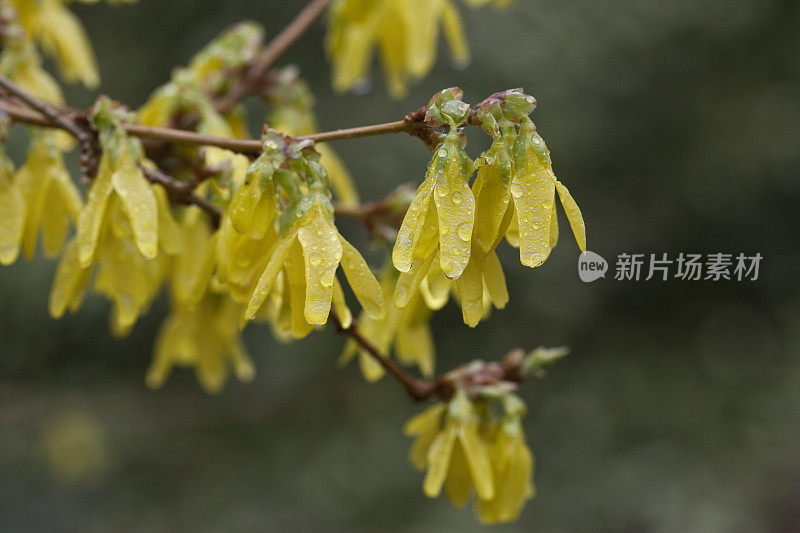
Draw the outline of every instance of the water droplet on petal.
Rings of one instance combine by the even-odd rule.
[[[513,182],[510,186],[510,191],[512,195],[516,198],[518,198],[522,196],[523,192],[522,187],[517,182]]]
[[[457,231],[458,235],[463,241],[467,241],[471,238],[472,230],[471,226],[466,222],[462,222],[459,226]]]
[[[452,201],[457,204],[461,203],[461,202],[463,198],[461,193],[457,192],[455,193],[454,193],[452,197]]]
[[[309,255],[309,263],[312,265],[317,266],[321,263],[322,259],[321,255],[318,253],[314,252]]]

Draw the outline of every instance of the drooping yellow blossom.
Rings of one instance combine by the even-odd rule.
[[[481,434],[479,415],[463,390],[459,388],[448,405],[437,405],[409,420],[404,429],[405,434],[417,438],[412,448],[410,458],[416,468],[427,471],[423,486],[424,493],[431,498],[437,497],[444,488],[449,500],[457,507],[463,507],[468,501],[474,490],[478,497],[488,501],[494,498],[496,489],[487,444]]]
[[[15,175],[15,182],[21,192],[27,207],[23,238],[23,251],[27,260],[32,260],[35,253],[38,236],[41,230],[43,248],[45,255],[50,258],[57,256],[61,251],[69,231],[70,221],[76,223],[83,204],[79,191],[72,181],[64,165],[63,155],[57,143],[54,132],[43,130],[32,130],[32,138],[27,160]]]
[[[310,332],[314,324],[326,324],[333,299],[336,271],[340,265],[353,291],[367,314],[380,319],[384,314],[384,302],[381,287],[358,251],[338,233],[333,221],[333,211],[324,177],[324,169],[317,164],[319,174],[308,183],[308,192],[294,209],[283,216],[290,217],[288,227],[274,249],[249,302],[245,314],[246,319],[253,319],[271,291],[278,273],[283,271],[290,299],[292,315],[292,333],[297,338],[301,338]]]
[[[94,260],[101,228],[109,211],[107,207],[110,199],[117,197],[130,225],[136,246],[145,259],[153,259],[158,253],[158,213],[156,197],[139,167],[142,151],[140,141],[127,136],[120,123],[114,116],[109,102],[101,99],[97,104],[94,119],[100,130],[100,143],[103,150],[97,175],[89,188],[86,205],[81,212],[78,221],[77,236],[80,264],[87,268]]]
[[[194,306],[187,306],[177,303],[158,334],[153,359],[146,377],[148,386],[158,388],[164,383],[175,366],[186,366],[193,367],[200,385],[209,393],[219,392],[223,386],[231,369],[241,381],[251,381],[254,375],[254,366],[242,342],[239,326],[243,306],[223,294],[214,294],[204,291],[199,301]]]
[[[385,301],[389,302],[386,307],[386,316],[382,319],[375,319],[364,313],[358,320],[359,332],[368,339],[384,354],[389,354],[392,350],[399,361],[407,365],[417,364],[423,376],[429,377],[433,375],[435,360],[435,348],[429,322],[431,311],[418,292],[405,307],[401,308],[392,305],[391,299],[398,273],[393,269],[387,269],[381,279],[381,285]],[[372,382],[376,381],[384,375],[384,368],[368,353],[353,340],[349,340],[337,364],[342,366],[348,364],[358,353],[361,372],[366,380]]]
[[[533,455],[526,443],[521,418],[525,410],[524,405],[518,397],[509,394],[503,397],[504,411],[500,421],[489,432],[489,455],[496,488],[493,498],[487,499],[478,496],[476,502],[476,513],[483,523],[492,524],[516,521],[519,517],[526,501],[535,495],[535,490],[532,482],[534,465]]]
[[[192,310],[204,296],[212,278],[216,263],[216,246],[218,233],[214,231],[207,215],[199,208],[194,205],[185,210],[183,218],[177,226],[177,230],[181,247],[176,253],[170,271],[170,287],[173,306]]]
[[[13,172],[13,165],[6,155],[4,150],[0,149],[0,264],[9,265],[15,262],[19,254],[22,242],[26,211],[26,204],[22,194],[12,178]]]
[[[406,93],[409,83],[427,74],[435,63],[440,26],[444,33],[456,63],[463,64],[469,60],[469,54],[461,19],[457,9],[451,0],[340,0],[331,6],[327,39],[327,52],[332,63],[334,88],[339,91],[346,91],[362,87],[368,78],[371,61],[376,48],[381,58],[389,91],[394,97],[401,97]]]
[[[565,185],[558,180],[553,172],[549,151],[541,137],[537,134],[533,122],[526,118],[522,123],[513,149],[514,161],[513,175],[509,188],[512,198],[515,222],[519,237],[520,257],[522,264],[532,267],[540,266],[548,258],[551,248],[551,234],[557,229],[556,211],[554,202],[557,191],[579,247],[582,251],[586,250],[585,226],[580,210]]]
[[[404,429],[405,434],[416,438],[409,455],[410,461],[418,470],[427,472],[423,486],[424,493],[430,497],[438,496],[442,488],[453,505],[463,507],[475,494],[475,510],[483,523],[500,523],[514,521],[519,517],[525,502],[535,494],[532,483],[533,469],[533,456],[526,444],[521,419],[525,410],[524,403],[516,396],[507,392],[498,394],[495,390],[487,396],[470,400],[462,388],[458,387],[450,403],[439,403],[409,420]],[[491,400],[497,398],[503,413],[497,416],[491,406]]]
[[[177,226],[170,213],[166,193],[161,186],[146,184],[156,200],[158,215],[158,245],[161,252],[152,258],[145,257],[138,246],[137,241],[127,208],[118,195],[111,195],[106,204],[98,233],[96,248],[91,262],[85,266],[80,259],[80,236],[78,235],[68,243],[58,265],[50,294],[49,309],[51,316],[58,319],[68,310],[75,312],[82,303],[86,287],[94,273],[93,289],[98,293],[105,296],[114,303],[111,319],[111,331],[118,336],[126,335],[139,317],[151,304],[167,275],[169,264],[168,256],[177,254],[182,248]]]
[[[93,52],[82,25],[76,16],[66,8],[62,0],[10,0],[18,12],[18,20],[28,33],[41,44],[43,50],[55,59],[64,78],[70,82],[78,81],[90,88],[96,87],[100,81]]]
[[[474,168],[473,163],[461,147],[459,134],[452,130],[437,147],[423,182],[405,216],[393,250],[393,263],[400,272],[408,272],[429,262],[438,249],[441,267],[446,276],[452,279],[461,275],[469,260],[474,219],[474,198],[468,183],[469,178]]]

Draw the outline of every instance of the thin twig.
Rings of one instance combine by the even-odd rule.
[[[257,84],[269,71],[283,54],[320,18],[332,0],[314,0],[305,7],[272,41],[268,43],[259,59],[245,74],[241,82],[233,86],[230,91],[217,101],[216,107],[221,112],[227,111],[245,96],[250,93]]]
[[[74,136],[82,143],[89,142],[93,136],[72,120],[65,117],[54,107],[31,94],[5,76],[0,75],[0,87],[7,93],[17,98],[46,117],[50,122],[67,131]]]
[[[137,124],[123,124],[123,128],[129,134],[140,138],[206,146],[214,146],[230,150],[234,152],[254,156],[260,154],[262,146],[261,140],[245,139],[236,139],[198,133],[180,129],[144,126]],[[421,121],[407,119],[381,124],[342,129],[293,137],[296,141],[326,142],[392,133],[405,132],[413,135],[428,127]],[[15,121],[39,126],[59,128],[72,132],[65,124],[31,110],[0,100],[0,109]]]
[[[383,353],[370,341],[359,332],[355,319],[348,327],[344,327],[341,321],[335,311],[331,308],[330,317],[335,327],[339,333],[350,337],[357,343],[391,375],[400,382],[411,397],[417,401],[422,401],[429,398],[433,393],[433,383],[429,381],[411,376],[407,373],[396,363]]]

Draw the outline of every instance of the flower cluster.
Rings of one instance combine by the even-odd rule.
[[[460,305],[464,322],[471,327],[510,301],[504,273],[496,250],[503,240],[518,248],[521,264],[535,268],[546,261],[558,239],[557,194],[581,251],[587,246],[582,213],[564,184],[555,177],[548,149],[530,118],[536,101],[518,89],[500,92],[471,107],[458,87],[444,90],[399,124],[434,148],[432,158],[419,188],[400,189],[382,201],[362,205],[345,165],[329,147],[301,137],[317,131],[313,94],[293,66],[251,77],[263,48],[264,29],[253,23],[235,25],[204,48],[154,93],[135,114],[104,96],[85,114],[66,111],[60,86],[42,67],[40,48],[56,61],[65,79],[93,87],[98,81],[93,55],[79,22],[67,8],[69,0],[0,0],[0,69],[4,108],[34,124],[64,127],[80,140],[81,166],[87,186],[83,195],[66,170],[65,156],[79,144],[64,131],[30,126],[27,158],[18,168],[0,147],[0,265],[34,259],[37,250],[59,259],[49,298],[49,312],[55,319],[78,310],[90,291],[111,301],[110,327],[114,335],[127,335],[163,289],[168,294],[169,312],[158,333],[146,382],[151,388],[163,385],[176,367],[192,367],[202,388],[211,393],[221,391],[231,373],[241,380],[252,379],[255,367],[242,340],[242,329],[252,322],[267,323],[280,341],[299,340],[330,321],[351,337],[339,359],[342,366],[357,357],[366,380],[377,381],[389,369],[416,398],[444,400],[408,422],[405,432],[416,438],[410,455],[414,466],[425,471],[424,492],[434,498],[442,491],[460,508],[473,498],[479,519],[488,523],[516,520],[532,491],[533,458],[521,427],[525,406],[513,392],[520,381],[564,354],[559,351],[538,351],[507,366],[478,361],[435,379],[414,381],[391,357],[433,379],[436,353],[430,318],[452,298]],[[338,0],[331,6],[328,42],[336,89],[352,89],[365,79],[374,48],[380,49],[391,93],[399,95],[434,64],[439,30],[443,31],[458,62],[469,55],[454,0]],[[224,102],[242,83],[270,107],[256,158],[223,147],[246,145],[247,154],[259,147],[230,140],[249,138],[243,104]],[[364,221],[376,246],[383,246],[384,263],[377,278],[359,250],[338,231],[339,213]],[[475,159],[466,151],[466,126],[474,126],[491,136],[491,146]],[[507,5],[510,0],[464,0],[471,5]],[[141,126],[182,129],[155,135]],[[192,136],[198,144],[165,141]],[[356,300],[361,307],[356,320],[350,307]],[[153,137],[144,142],[130,132]]]
[[[526,500],[534,496],[533,479],[533,456],[526,443],[521,419],[525,411],[524,403],[513,393],[502,394],[499,399],[480,398],[470,399],[462,388],[458,388],[450,402],[435,405],[407,422],[404,433],[416,439],[410,453],[410,461],[418,469],[426,472],[422,490],[428,497],[435,498],[444,490],[451,503],[457,507],[464,507],[474,495],[476,513],[483,523],[499,523],[517,520]],[[500,403],[501,412],[497,413],[493,408],[494,403]]]
[[[401,272],[394,295],[395,305],[405,307],[420,290],[430,308],[436,310],[445,304],[451,291],[456,293],[465,323],[473,327],[487,314],[491,306],[503,308],[509,299],[504,275],[495,250],[504,237],[513,245],[519,247],[521,264],[531,267],[539,266],[546,260],[557,241],[558,225],[554,200],[557,190],[581,251],[585,249],[585,228],[581,213],[566,187],[555,177],[547,148],[528,115],[534,108],[534,99],[518,90],[495,94],[474,108],[460,101],[462,94],[459,89],[448,89],[435,96],[428,105],[426,119],[429,123],[446,125],[448,133],[441,136],[423,182],[419,187],[400,228],[392,254],[394,266]],[[493,137],[492,145],[474,163],[462,146],[462,128],[467,121],[476,122]],[[471,188],[468,183],[477,166],[477,175]]]
[[[435,63],[440,30],[445,34],[455,65],[465,65],[469,60],[469,51],[460,14],[454,0],[338,0],[332,6],[329,21],[327,40],[327,51],[332,64],[334,88],[339,91],[363,91],[369,84],[369,72],[373,54],[377,47],[382,62],[386,81],[390,94],[401,98],[407,91],[409,84],[427,74]],[[511,0],[464,0],[473,7],[495,2],[498,6],[507,6]]]

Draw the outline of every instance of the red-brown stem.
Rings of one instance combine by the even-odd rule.
[[[236,84],[227,94],[217,100],[216,107],[221,112],[227,111],[248,94],[269,71],[283,54],[321,17],[332,0],[315,0],[310,3],[273,39],[268,43],[260,57],[246,73],[240,83]]]
[[[409,395],[416,401],[420,402],[431,397],[434,391],[432,382],[411,376],[396,363],[383,353],[370,341],[359,332],[355,319],[348,327],[344,327],[341,321],[335,311],[331,309],[330,314],[330,318],[339,333],[350,337],[386,370],[392,376],[401,383]]]
[[[152,139],[161,141],[219,147],[238,153],[255,156],[261,152],[261,140],[245,139],[236,139],[203,134],[179,129],[144,126],[137,124],[123,124],[124,128],[128,134],[144,139]],[[424,122],[405,119],[400,121],[330,131],[294,137],[298,141],[326,142],[392,133],[405,132],[412,134],[427,127]],[[35,111],[0,100],[0,111],[4,112],[15,121],[45,127],[61,128],[69,131],[68,127]]]

